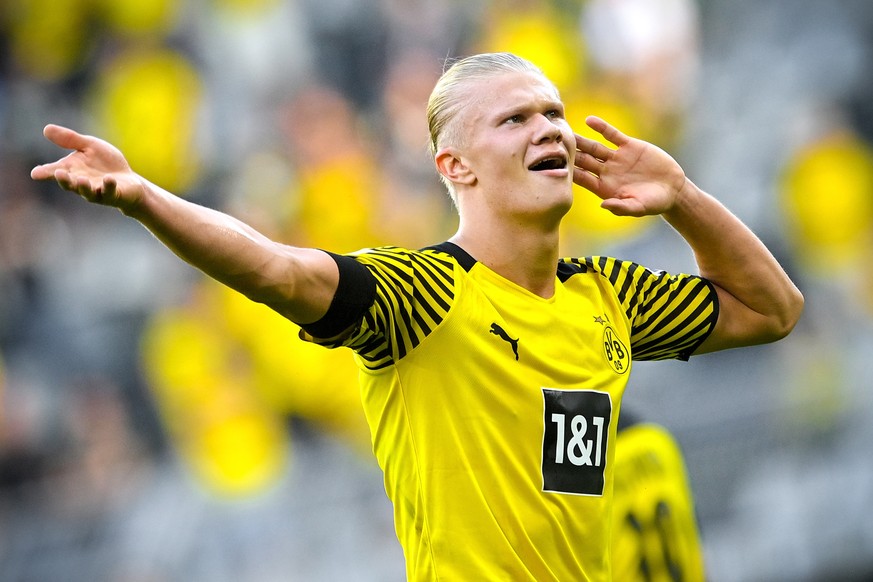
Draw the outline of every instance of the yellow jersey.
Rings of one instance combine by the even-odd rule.
[[[650,423],[624,423],[628,415],[625,411],[619,424],[616,443],[613,507],[612,567],[614,579],[624,582],[702,582],[705,578],[704,560],[692,494],[681,449],[671,434],[663,427]]]
[[[346,346],[354,350],[360,373],[362,402],[371,431],[374,452],[383,471],[387,495],[393,503],[396,532],[405,552],[408,580],[467,581],[471,580],[558,581],[610,580],[610,522],[617,417],[633,359],[687,358],[711,331],[718,313],[714,288],[700,277],[651,271],[633,263],[607,258],[564,259],[556,267],[556,293],[545,300],[495,273],[450,242],[419,251],[390,247],[366,250],[349,256],[334,256],[340,270],[339,288],[326,317],[304,328],[303,337],[330,347]]]

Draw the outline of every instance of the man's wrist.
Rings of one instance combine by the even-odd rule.
[[[674,202],[670,209],[666,211],[662,214],[663,218],[672,224],[675,221],[681,220],[685,217],[694,214],[694,208],[699,205],[703,192],[686,176],[682,185],[675,197]]]
[[[119,211],[126,216],[138,220],[145,216],[148,211],[147,207],[150,202],[160,195],[160,191],[143,178],[137,177],[140,183],[141,193],[128,202],[118,206]]]

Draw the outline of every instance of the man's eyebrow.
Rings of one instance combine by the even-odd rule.
[[[560,99],[544,99],[533,102],[527,102],[503,107],[494,111],[493,116],[496,119],[504,119],[513,115],[539,111],[556,109],[562,111],[566,108],[564,104]]]
[[[494,111],[493,116],[494,118],[499,119],[507,118],[517,114],[526,112],[530,107],[526,105],[515,105],[513,106],[508,106]]]
[[[559,99],[551,98],[544,101],[544,103],[548,108],[553,109],[558,109],[563,110],[565,107],[564,102]]]

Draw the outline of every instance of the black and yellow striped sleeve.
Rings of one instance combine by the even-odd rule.
[[[688,359],[697,347],[708,337],[715,325],[718,315],[718,299],[713,285],[702,277],[686,274],[673,275],[662,271],[653,271],[633,262],[604,257],[591,257],[583,260],[586,267],[605,277],[612,285],[631,325],[631,348],[634,360]]]
[[[454,299],[456,261],[447,254],[432,250],[416,251],[392,247],[380,247],[355,255],[355,260],[366,267],[375,280],[375,297],[357,329],[343,344],[355,350],[361,357],[368,369],[375,370],[382,369],[401,359],[412,350],[445,319]]]

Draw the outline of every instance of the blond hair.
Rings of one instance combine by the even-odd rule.
[[[461,95],[461,89],[470,82],[501,74],[515,72],[524,72],[544,75],[540,68],[529,61],[510,53],[483,53],[459,59],[446,61],[446,68],[436,84],[430,96],[427,107],[427,118],[430,135],[429,147],[434,157],[440,148],[447,144],[452,145],[461,145],[463,139],[456,124],[452,123],[464,105]],[[453,185],[446,177],[440,174],[440,178],[446,186],[453,200],[455,196]]]

